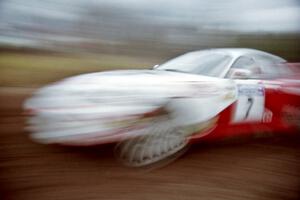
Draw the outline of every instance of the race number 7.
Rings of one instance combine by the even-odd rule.
[[[234,109],[232,118],[232,122],[237,123],[253,121],[261,121],[263,116],[264,108],[264,104],[265,98],[264,89],[262,85],[253,84],[251,85],[238,85],[238,98]]]

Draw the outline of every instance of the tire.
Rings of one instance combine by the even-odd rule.
[[[119,161],[126,166],[135,167],[149,166],[150,165],[161,161],[165,161],[169,158],[173,159],[179,157],[175,155],[178,154],[187,148],[189,143],[186,135],[182,132],[180,128],[173,126],[170,122],[166,122],[153,124],[153,130],[147,134],[126,140],[123,141],[117,144],[115,150],[115,154]]]

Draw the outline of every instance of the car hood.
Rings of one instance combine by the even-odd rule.
[[[228,87],[232,87],[233,81],[191,74],[165,71],[159,70],[117,70],[115,71],[92,73],[71,77],[39,89],[25,104],[25,108],[35,110],[50,109],[73,108],[110,105],[116,106],[121,105],[129,105],[136,106],[147,105],[151,109],[162,104],[170,98],[181,97],[209,96],[216,95],[224,92],[224,88]],[[141,112],[145,112],[142,108]],[[139,112],[140,109],[135,110]]]

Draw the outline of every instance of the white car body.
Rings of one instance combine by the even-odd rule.
[[[138,136],[153,131],[153,124],[160,119],[162,123],[166,122],[175,128],[186,127],[206,122],[212,119],[231,104],[237,102],[238,108],[232,118],[232,123],[239,123],[243,118],[249,94],[256,99],[253,111],[247,114],[250,121],[261,120],[263,113],[264,100],[263,89],[257,80],[247,80],[239,79],[239,75],[248,76],[250,72],[246,69],[237,70],[232,72],[235,79],[231,79],[226,77],[238,59],[248,56],[248,60],[257,59],[258,63],[263,62],[285,62],[281,58],[261,51],[249,49],[213,49],[188,53],[151,70],[126,70],[94,73],[75,76],[44,87],[37,91],[32,98],[27,100],[24,107],[33,114],[29,119],[28,127],[34,140],[43,143],[55,143],[75,145],[89,145],[120,141]],[[142,116],[161,108],[167,110],[169,118],[163,118],[159,115],[146,119]],[[215,60],[220,55],[219,63],[212,65]],[[194,67],[195,63],[200,63],[206,59],[202,65]],[[180,72],[174,71],[179,69],[184,70]]]
[[[137,127],[131,127],[127,130],[128,124],[122,122],[138,120],[144,113],[150,112],[163,106],[172,111],[172,120],[176,125],[181,126],[189,125],[208,120],[216,115],[236,100],[237,89],[235,83],[229,79],[221,79],[196,75],[154,70],[125,70],[121,71],[103,72],[77,76],[45,87],[41,89],[30,99],[26,102],[25,107],[34,111],[35,115],[29,120],[29,129],[32,133],[32,138],[40,142],[47,143],[71,143],[74,139],[86,144],[90,143],[82,141],[89,141],[93,144],[111,142],[117,142],[123,139],[140,134],[149,126]],[[116,122],[120,122],[119,126]],[[121,136],[119,131],[122,131]]]

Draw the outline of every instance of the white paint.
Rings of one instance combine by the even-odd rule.
[[[255,82],[250,83],[252,82],[243,81],[246,83],[239,83],[238,86],[238,99],[236,103],[235,109],[233,113],[232,122],[235,123],[250,122],[261,121],[264,113],[265,108],[264,107],[265,99],[264,86]]]

